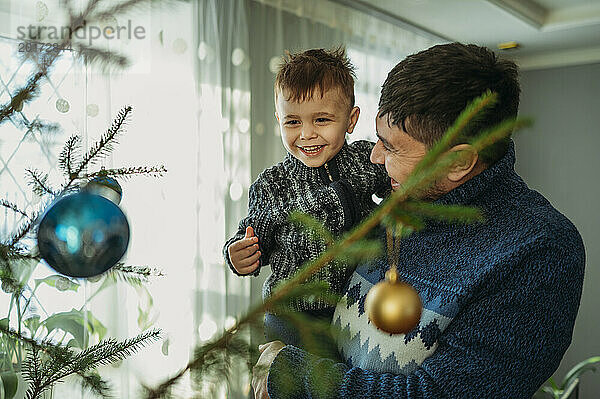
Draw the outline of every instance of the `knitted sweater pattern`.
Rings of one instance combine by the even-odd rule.
[[[369,159],[374,143],[366,141],[357,141],[350,144],[345,143],[338,153],[323,166],[315,168],[307,166],[290,154],[281,162],[263,171],[249,189],[249,203],[248,216],[240,221],[236,234],[227,241],[223,248],[223,254],[231,270],[237,274],[228,256],[228,246],[244,237],[246,226],[252,226],[259,241],[261,267],[270,264],[272,272],[263,285],[263,298],[267,298],[278,283],[291,277],[305,262],[317,258],[325,249],[325,243],[310,237],[302,228],[291,223],[288,218],[291,212],[300,211],[308,214],[319,220],[336,236],[347,230],[375,207],[372,197],[373,192],[383,196],[389,185],[387,175],[383,166],[372,164]],[[331,264],[312,277],[312,281],[320,280],[328,282],[332,291],[342,294],[349,275],[346,269],[337,262]],[[319,300],[314,301],[298,300],[290,305],[297,310],[317,310],[329,306]],[[259,268],[252,275],[258,275]]]
[[[271,399],[290,398],[528,398],[553,374],[570,343],[583,285],[585,254],[582,240],[574,225],[538,193],[528,188],[514,170],[514,143],[508,153],[497,163],[436,201],[441,204],[471,205],[480,208],[486,217],[486,222],[468,225],[427,222],[426,228],[402,240],[398,264],[401,278],[416,288],[423,302],[424,309],[418,326],[406,335],[385,334],[370,323],[365,312],[365,297],[371,287],[383,279],[389,263],[381,259],[358,267],[351,277],[346,291],[335,312],[332,325],[339,334],[337,341],[344,363],[318,358],[294,346],[286,346],[278,355],[270,369],[268,388]],[[283,386],[294,386],[296,391],[283,393]],[[317,388],[314,382],[319,379],[326,381]]]

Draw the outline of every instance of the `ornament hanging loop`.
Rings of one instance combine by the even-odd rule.
[[[397,265],[400,246],[398,242],[401,237],[402,226],[386,229],[389,268],[385,274],[385,279],[374,285],[369,291],[365,300],[365,306],[369,319],[378,329],[391,334],[406,334],[413,330],[418,325],[422,311],[422,304],[418,292],[410,285],[400,280]]]

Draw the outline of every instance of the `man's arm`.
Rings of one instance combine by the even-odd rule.
[[[279,352],[270,369],[267,386],[271,399],[288,398],[422,398],[426,399],[478,397],[493,398],[529,398],[552,375],[569,345],[581,295],[585,257],[582,244],[576,248],[566,248],[550,245],[531,253],[509,273],[504,273],[500,281],[494,281],[495,276],[489,276],[490,285],[482,288],[481,295],[468,301],[439,338],[437,351],[424,361],[418,369],[408,375],[398,375],[374,372],[315,357],[296,347],[287,346]]]

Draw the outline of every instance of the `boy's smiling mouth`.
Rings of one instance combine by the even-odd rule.
[[[303,153],[308,156],[314,156],[320,154],[325,146],[326,145],[313,145],[311,146],[297,146],[300,150]]]

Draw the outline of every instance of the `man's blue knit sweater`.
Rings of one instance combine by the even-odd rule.
[[[384,334],[370,323],[364,311],[365,296],[372,286],[383,279],[389,265],[381,261],[359,267],[352,276],[345,294],[336,309],[332,324],[340,333],[337,341],[344,363],[317,357],[289,344],[278,354],[269,371],[268,390],[271,399],[307,398],[529,398],[553,374],[570,343],[583,285],[585,255],[582,239],[573,224],[538,193],[530,189],[514,171],[514,146],[512,142],[509,151],[501,160],[436,201],[441,204],[458,204],[476,206],[484,212],[487,222],[468,225],[428,222],[426,228],[402,241],[398,264],[401,277],[416,288],[420,294],[424,307],[419,326],[406,335]]]

